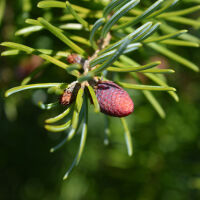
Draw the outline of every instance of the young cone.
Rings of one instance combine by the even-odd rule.
[[[108,115],[116,117],[123,117],[127,116],[133,112],[134,108],[134,104],[128,93],[122,88],[116,84],[111,81],[101,81],[97,84],[96,95],[100,106],[101,112],[102,112]]]

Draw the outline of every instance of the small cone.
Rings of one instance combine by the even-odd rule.
[[[108,115],[116,117],[123,117],[127,116],[133,112],[134,108],[134,104],[128,93],[122,88],[116,84],[111,81],[102,81],[97,84],[96,95],[102,112]]]

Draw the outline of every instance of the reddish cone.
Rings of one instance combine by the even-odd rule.
[[[124,117],[132,113],[134,109],[134,104],[128,93],[122,88],[116,84],[110,81],[101,81],[101,82],[97,84],[96,95],[102,112],[108,115],[116,117]]]

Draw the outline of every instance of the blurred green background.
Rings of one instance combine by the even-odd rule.
[[[191,71],[173,62],[165,60],[173,66],[177,73],[168,76],[170,85],[176,87],[181,100],[178,104],[165,93],[155,93],[157,97],[165,109],[167,114],[166,119],[161,119],[144,97],[142,93],[135,91],[129,91],[135,103],[135,110],[128,120],[134,143],[134,153],[132,157],[128,157],[121,127],[117,118],[111,118],[111,131],[110,142],[109,146],[104,146],[104,121],[103,114],[94,114],[91,108],[89,123],[89,131],[85,149],[79,166],[75,168],[66,181],[62,181],[63,176],[73,160],[79,143],[79,137],[75,137],[71,142],[66,144],[62,149],[53,154],[49,154],[49,149],[60,141],[63,135],[49,133],[43,129],[43,122],[49,115],[53,116],[59,111],[41,111],[36,105],[38,100],[48,100],[55,97],[47,97],[43,90],[29,92],[29,91],[14,95],[5,100],[3,95],[6,89],[18,85],[24,76],[30,72],[33,66],[27,64],[31,60],[26,56],[15,56],[11,57],[1,57],[0,78],[0,170],[0,199],[5,200],[74,200],[89,199],[117,200],[121,199],[128,200],[186,200],[191,199],[196,200],[200,199],[200,104],[199,74]],[[0,41],[15,41],[39,48],[50,48],[59,49],[60,43],[47,32],[40,32],[24,38],[14,36],[15,31],[25,26],[24,20],[28,17],[35,18],[45,14],[42,10],[36,8],[38,0],[31,0],[32,7],[27,7],[26,0],[6,1],[6,8],[0,31]],[[62,72],[53,67],[48,69],[34,81],[40,82],[61,81],[69,81]],[[193,48],[177,48],[174,50],[199,65],[200,61],[200,49]],[[140,54],[140,59],[156,56],[161,59],[166,59],[155,53],[144,49]],[[196,35],[200,35],[199,30],[192,30]],[[46,11],[45,16],[51,15],[51,11]],[[199,13],[195,13],[194,17],[199,17]],[[55,16],[58,11],[53,12]],[[184,27],[190,29],[192,27]]]

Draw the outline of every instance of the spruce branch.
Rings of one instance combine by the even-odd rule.
[[[161,74],[171,74],[176,72],[168,66],[165,70],[160,68],[160,61],[147,63],[142,62],[136,63],[135,52],[139,50],[148,48],[173,60],[197,72],[199,69],[196,64],[169,49],[169,45],[199,48],[200,41],[197,37],[189,33],[185,29],[179,30],[170,25],[170,21],[180,24],[186,24],[195,28],[199,27],[199,22],[184,16],[200,9],[199,5],[194,6],[186,9],[175,11],[169,11],[178,1],[176,0],[158,0],[147,8],[140,7],[140,0],[113,0],[108,3],[103,10],[93,10],[83,7],[78,6],[69,2],[47,0],[38,3],[38,7],[44,9],[61,9],[67,13],[52,20],[48,20],[40,16],[36,19],[25,19],[28,26],[16,31],[16,36],[26,36],[46,30],[53,35],[55,39],[60,40],[62,45],[56,53],[53,49],[36,49],[25,45],[12,42],[4,42],[0,44],[9,49],[2,52],[1,56],[11,56],[23,54],[34,55],[41,57],[44,61],[41,65],[32,72],[22,81],[21,85],[10,89],[6,91],[5,96],[7,97],[15,93],[30,89],[46,88],[49,94],[59,95],[59,101],[47,104],[43,102],[39,102],[39,107],[44,110],[48,110],[52,108],[63,106],[64,110],[57,116],[46,118],[44,128],[52,132],[64,132],[65,138],[57,145],[49,150],[53,152],[59,149],[76,135],[81,126],[81,136],[78,151],[72,164],[64,177],[65,180],[71,171],[79,162],[85,145],[88,128],[88,119],[89,101],[93,104],[94,110],[98,115],[100,111],[105,114],[106,119],[104,144],[108,144],[108,137],[112,131],[110,128],[108,115],[114,117],[120,117],[121,123],[124,130],[125,140],[129,157],[133,154],[131,134],[126,121],[124,117],[132,113],[134,109],[134,103],[124,88],[141,91],[162,119],[167,115],[158,100],[152,93],[158,91],[165,91],[177,102],[179,99],[175,88],[170,86],[167,81],[160,78]],[[72,76],[75,81],[66,83],[35,83],[27,84],[39,73],[52,64],[66,71],[66,77]],[[155,84],[144,84],[141,79],[141,75]],[[115,83],[109,78],[117,74],[118,79]],[[130,78],[128,82],[122,75],[126,73]],[[31,10],[27,6],[24,10]],[[3,17],[0,14],[0,23]],[[0,4],[1,9],[5,4]],[[104,6],[102,1],[99,2]]]

